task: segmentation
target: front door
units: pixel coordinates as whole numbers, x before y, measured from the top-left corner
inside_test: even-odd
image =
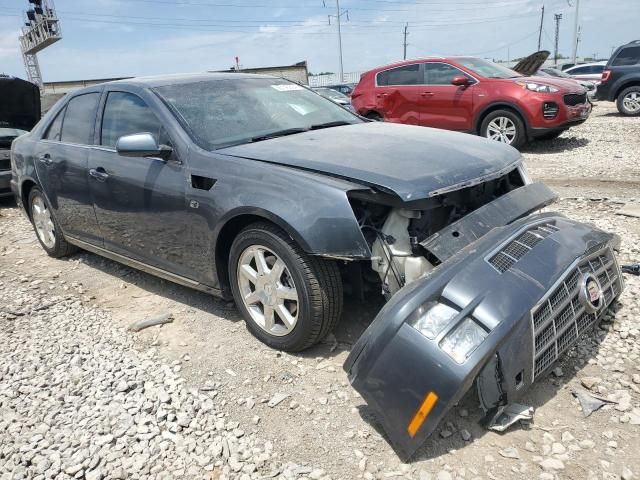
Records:
[[[93,136],[97,109],[100,96],[100,91],[74,96],[56,116],[48,127],[42,139],[37,143],[34,153],[37,176],[57,220],[65,234],[98,246],[102,246],[102,239],[94,211],[90,195],[87,174],[87,164]]]
[[[145,132],[153,133],[158,143],[171,144],[170,140],[157,117],[141,97],[133,93],[122,91],[111,91],[106,93],[97,140],[89,158],[89,184],[96,214],[104,240],[105,248],[128,257],[183,276],[190,276],[184,261],[184,250],[190,245],[186,232],[185,177],[184,166],[176,155],[168,160],[149,157],[137,158],[121,156],[116,152],[116,142],[122,136]]]
[[[471,78],[459,69],[443,62],[425,62],[424,67],[424,83],[421,94],[425,100],[421,115],[421,125],[451,130],[464,131],[472,130],[472,118],[474,85],[464,86],[452,85],[451,81],[454,77],[463,75]]]

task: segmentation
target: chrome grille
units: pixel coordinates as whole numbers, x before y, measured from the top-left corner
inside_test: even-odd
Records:
[[[547,223],[538,225],[527,230],[519,235],[502,248],[499,252],[492,256],[488,261],[498,272],[503,273],[508,270],[531,250],[537,244],[559,229],[554,223]]]
[[[533,309],[531,318],[534,338],[533,380],[547,370],[559,357],[565,351],[575,343],[583,332],[593,325],[599,314],[603,313],[617,295],[621,292],[622,282],[616,260],[610,247],[601,245],[601,251],[596,251],[593,247],[589,249],[576,266],[572,267],[558,285]],[[587,313],[578,298],[580,279],[585,273],[591,273],[599,279],[603,292],[605,304],[598,314]]]

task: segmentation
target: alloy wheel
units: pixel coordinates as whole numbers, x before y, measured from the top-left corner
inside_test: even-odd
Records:
[[[298,319],[299,303],[299,297],[291,274],[285,263],[280,257],[267,247],[259,245],[252,245],[243,251],[237,264],[237,278],[239,290],[242,300],[253,321],[263,330],[274,336],[282,336],[290,334],[295,327]]]
[[[508,144],[512,144],[517,134],[516,125],[509,117],[496,117],[490,121],[487,127],[486,138]]]
[[[632,91],[625,96],[623,100],[623,105],[626,110],[634,114],[640,111],[640,92]]]
[[[55,227],[51,215],[51,213],[41,196],[38,195],[33,198],[31,208],[33,222],[39,238],[46,247],[50,249],[54,249],[56,240],[55,233]]]

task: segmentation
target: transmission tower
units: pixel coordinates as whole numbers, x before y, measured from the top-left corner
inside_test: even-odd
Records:
[[[21,34],[19,38],[25,67],[29,81],[39,86],[41,91],[43,91],[43,82],[38,60],[37,53],[56,42],[62,38],[59,21],[56,14],[53,0],[29,0],[30,8],[25,14],[24,23]]]
[[[555,14],[554,16],[556,24],[555,35],[554,61],[555,65],[556,67],[558,63],[558,52],[559,38],[559,34],[560,22],[562,18],[562,14]]]

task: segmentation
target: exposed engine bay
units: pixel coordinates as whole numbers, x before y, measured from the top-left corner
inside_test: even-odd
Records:
[[[371,250],[371,270],[376,273],[380,280],[383,294],[389,298],[405,285],[428,275],[441,261],[424,244],[439,232],[480,208],[530,182],[522,165],[502,176],[482,183],[440,194],[426,199],[410,202],[399,202],[383,194],[369,194],[365,192],[357,192],[349,197],[360,227]],[[457,232],[452,232],[455,238]]]

